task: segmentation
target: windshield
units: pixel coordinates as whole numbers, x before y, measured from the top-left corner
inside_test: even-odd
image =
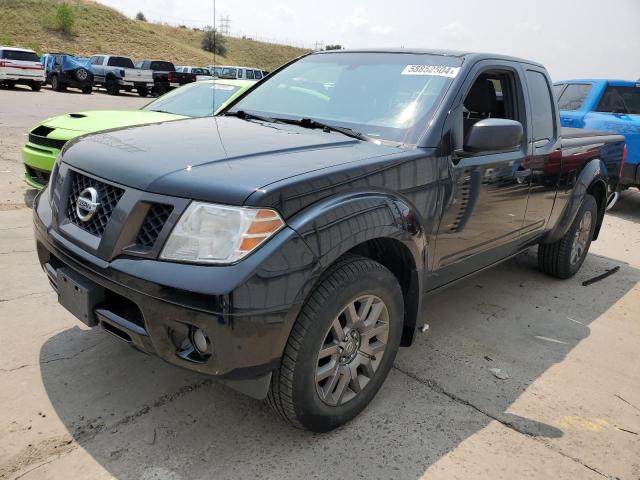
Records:
[[[108,61],[108,66],[118,67],[125,68],[135,68],[133,63],[131,59],[126,57],[110,57]]]
[[[191,71],[191,73],[198,75],[209,75],[210,73],[209,71],[203,68],[192,68]]]
[[[420,54],[388,53],[331,53],[310,55],[271,75],[258,87],[232,107],[231,111],[244,111],[267,117],[293,119],[308,118],[331,125],[347,127],[373,138],[408,144],[417,143],[437,105],[458,72],[461,62],[460,58]]]
[[[39,62],[40,60],[36,53],[32,52],[25,51],[9,50],[0,51],[1,57],[8,60],[20,61],[24,61]]]
[[[143,107],[143,110],[152,111],[160,111],[173,114],[193,117],[210,116],[216,111],[233,95],[240,90],[239,86],[214,83],[210,82],[199,82],[192,83],[174,90]]]
[[[237,70],[234,68],[223,68],[221,71],[220,75],[223,76],[227,77],[231,77],[235,78],[237,75]]]

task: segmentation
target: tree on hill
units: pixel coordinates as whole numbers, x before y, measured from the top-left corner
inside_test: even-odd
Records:
[[[204,28],[204,33],[202,38],[201,47],[206,51],[214,53],[218,55],[225,56],[227,52],[226,43],[225,39],[214,27],[208,26]]]
[[[147,20],[144,14],[141,11],[137,13],[135,19],[139,21],[146,22]]]
[[[65,2],[61,2],[63,3],[58,4],[55,11],[55,16],[56,26],[58,30],[70,36],[73,32],[73,28],[75,23],[75,18],[72,6]]]

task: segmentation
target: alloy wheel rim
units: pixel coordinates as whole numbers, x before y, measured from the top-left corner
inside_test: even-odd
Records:
[[[589,236],[591,232],[592,216],[591,211],[586,211],[581,220],[578,228],[575,233],[571,253],[571,264],[574,265],[578,263],[585,254],[589,239]]]
[[[315,377],[316,391],[323,402],[331,406],[336,406],[344,404],[356,397],[374,377],[380,365],[388,343],[389,327],[389,314],[386,304],[376,295],[364,295],[350,301],[333,320],[325,336],[317,356]]]

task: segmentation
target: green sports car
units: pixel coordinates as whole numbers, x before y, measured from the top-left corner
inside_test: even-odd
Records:
[[[65,143],[78,136],[109,129],[153,123],[158,123],[178,119],[192,117],[209,116],[218,111],[256,82],[220,79],[213,81],[201,81],[188,84],[156,99],[139,110],[117,111],[95,111],[72,113],[47,119],[30,130],[28,143],[23,147],[23,161],[25,165],[25,182],[34,188],[41,189],[46,186],[55,161]]]

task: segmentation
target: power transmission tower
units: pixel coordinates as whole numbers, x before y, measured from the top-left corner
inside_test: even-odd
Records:
[[[316,51],[320,51],[324,49],[324,43],[319,41],[318,41],[315,42],[314,50]]]
[[[229,36],[230,34],[230,18],[227,14],[226,18],[225,16],[221,16],[219,17],[218,26],[218,30],[222,36]]]

